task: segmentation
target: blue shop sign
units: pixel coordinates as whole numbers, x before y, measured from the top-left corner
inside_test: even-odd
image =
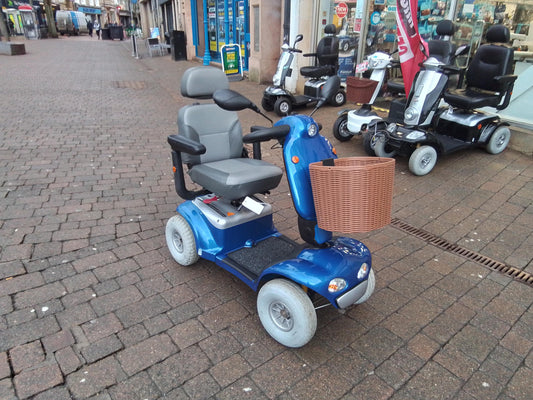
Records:
[[[92,8],[86,7],[78,7],[78,11],[88,14],[101,14],[101,10],[99,9]]]

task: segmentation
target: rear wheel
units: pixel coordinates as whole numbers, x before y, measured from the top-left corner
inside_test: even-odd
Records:
[[[175,261],[184,266],[188,266],[193,264],[199,259],[194,235],[189,224],[182,215],[178,214],[169,219],[166,225],[166,229],[165,233],[167,245],[171,254]]]
[[[345,114],[341,116],[335,121],[333,128],[333,133],[335,138],[340,141],[343,142],[349,141],[352,137],[352,135],[348,129],[347,124],[347,114]]]
[[[424,145],[416,149],[411,155],[409,161],[409,169],[414,175],[421,176],[428,174],[434,167],[436,163],[437,159],[437,151],[433,147],[428,145]]]
[[[386,158],[394,157],[397,153],[397,151],[390,146],[387,142],[387,141],[386,137],[382,135],[378,136],[374,135],[373,148],[376,155],[376,156],[381,157],[388,157]]]
[[[315,333],[317,325],[317,319],[314,307],[308,295],[303,291],[301,287],[294,283],[285,279],[275,279],[266,283],[259,291],[257,299],[257,304],[258,314],[262,324],[265,329],[273,338],[284,346],[296,348],[304,346],[311,340]]]
[[[333,106],[341,106],[345,104],[346,102],[346,94],[344,90],[341,89],[331,98],[330,103]]]
[[[491,154],[498,154],[502,152],[507,146],[509,142],[511,134],[510,129],[506,126],[499,126],[493,133],[489,141],[486,146],[486,151]]]
[[[292,110],[292,105],[290,101],[287,97],[278,97],[274,104],[274,110],[278,116],[282,117],[290,114]]]

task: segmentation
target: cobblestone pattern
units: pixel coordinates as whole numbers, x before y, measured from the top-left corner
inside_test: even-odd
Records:
[[[179,77],[192,62],[173,62],[167,57],[133,59],[127,42],[70,38],[26,42],[27,55],[14,57],[1,56],[0,174],[0,399],[101,399],[208,399],[477,399],[524,400],[533,398],[533,289],[390,227],[356,237],[371,247],[378,288],[368,302],[341,314],[330,308],[319,310],[317,335],[306,347],[292,351],[279,345],[263,331],[255,310],[255,294],[227,273],[206,260],[187,268],[174,263],[165,245],[164,226],[180,201],[173,187],[167,135],[176,132],[177,108],[189,102],[179,95]],[[533,241],[533,160],[513,150],[493,157],[480,150],[455,154],[440,160],[432,174],[419,179],[408,172],[406,160],[397,160],[393,216],[455,243],[533,273],[532,255]],[[297,240],[296,219],[285,178],[269,197],[276,211],[275,221],[280,231]],[[342,144],[334,140],[330,131],[338,110],[327,107],[315,114],[341,156],[363,155],[359,137]],[[263,86],[244,81],[230,84],[260,104]],[[244,128],[266,122],[250,111],[240,112]],[[282,166],[279,150],[264,146],[264,158]]]

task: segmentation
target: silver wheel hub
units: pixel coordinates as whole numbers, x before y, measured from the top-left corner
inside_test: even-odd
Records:
[[[181,235],[177,232],[173,232],[172,237],[172,242],[175,248],[178,252],[183,252],[183,241]]]
[[[294,321],[292,318],[290,311],[286,305],[281,302],[274,302],[270,304],[269,311],[270,316],[275,325],[280,329],[287,332],[291,330],[294,325]]]
[[[427,154],[429,155],[425,155],[420,161],[420,165],[424,168],[425,168],[431,163],[432,159],[431,155]]]
[[[284,113],[286,113],[287,112],[289,107],[288,104],[289,103],[283,102],[280,105],[280,111]]]

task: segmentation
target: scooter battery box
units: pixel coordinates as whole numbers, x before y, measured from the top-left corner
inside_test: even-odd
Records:
[[[443,112],[439,117],[437,125],[437,132],[440,134],[452,137],[465,142],[473,142],[478,140],[480,136],[482,127],[486,125],[486,120],[490,120],[492,118],[484,114],[461,111],[457,111],[453,112]]]
[[[322,86],[326,82],[322,80],[318,80],[316,81],[308,81],[305,83],[304,90],[304,95],[307,96],[316,98],[320,98]]]
[[[389,112],[388,121],[391,122],[399,123],[403,123],[404,119],[404,114],[406,103],[406,98],[403,98],[399,99],[395,99],[391,102]]]

